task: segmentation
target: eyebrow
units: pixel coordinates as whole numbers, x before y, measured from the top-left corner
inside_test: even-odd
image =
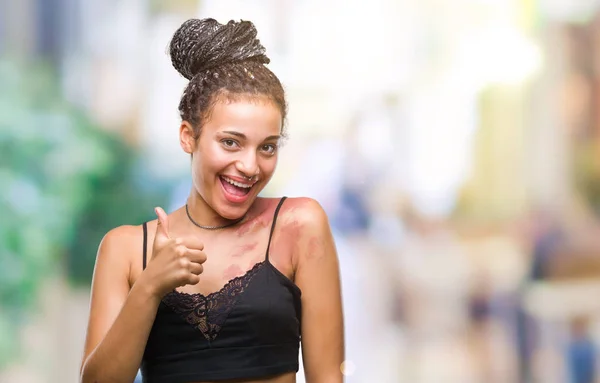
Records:
[[[238,137],[242,139],[247,139],[246,135],[243,134],[243,133],[235,131],[222,131],[222,133],[232,135]],[[275,140],[280,139],[280,135],[273,135],[264,139],[263,141]]]

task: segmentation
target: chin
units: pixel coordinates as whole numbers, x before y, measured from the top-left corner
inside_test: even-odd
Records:
[[[235,220],[240,218],[245,215],[256,200],[258,196],[254,195],[250,195],[242,202],[233,202],[220,196],[217,200],[216,212],[222,217],[229,220]]]

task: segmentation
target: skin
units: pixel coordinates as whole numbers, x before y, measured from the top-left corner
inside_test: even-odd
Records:
[[[160,208],[156,209],[158,219],[148,223],[148,265],[142,271],[142,228],[138,226],[120,226],[107,233],[99,247],[92,285],[90,315],[81,371],[81,382],[132,382],[140,365],[146,342],[162,297],[174,287],[183,292],[208,294],[219,290],[231,279],[242,275],[253,266],[264,259],[273,214],[279,199],[257,198],[258,194],[271,179],[277,164],[277,143],[282,124],[281,114],[275,105],[265,97],[232,102],[219,101],[215,105],[209,120],[204,123],[199,137],[195,138],[191,127],[185,120],[180,127],[180,143],[183,150],[192,155],[193,186],[188,199],[191,215],[200,225],[220,225],[245,217],[240,223],[223,230],[207,231],[193,226],[182,207],[168,215]],[[317,202],[308,198],[290,198],[282,205],[271,244],[269,261],[302,290],[302,346],[305,375],[308,383],[335,383],[344,381],[339,367],[344,359],[343,326],[338,258],[326,214]],[[236,177],[257,175],[257,181],[250,191],[250,197],[244,203],[231,203],[224,196],[219,175]],[[252,382],[295,383],[295,372]]]

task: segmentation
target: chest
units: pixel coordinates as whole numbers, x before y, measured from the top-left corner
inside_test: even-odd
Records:
[[[268,241],[258,236],[250,236],[242,239],[230,238],[224,238],[220,240],[206,241],[204,251],[207,256],[207,261],[203,264],[204,270],[201,276],[201,282],[196,286],[185,286],[180,289],[181,292],[209,294],[220,289],[226,284],[232,280],[243,276],[247,273],[256,265],[266,260],[266,252]]]
[[[271,241],[269,246],[269,231],[259,228],[249,233],[228,235],[224,234],[208,234],[199,238],[204,245],[204,251],[208,259],[204,262],[200,282],[196,285],[187,285],[176,289],[183,293],[208,295],[218,291],[234,279],[243,277],[258,264],[265,262],[268,257],[268,262],[284,276],[293,281],[294,269],[291,252],[292,247],[280,241]],[[135,282],[143,270],[140,262],[134,262],[132,269],[132,282]],[[151,262],[153,247],[153,237],[149,235],[147,254],[149,263]],[[185,237],[191,234],[184,232],[180,233],[174,232],[173,237]]]

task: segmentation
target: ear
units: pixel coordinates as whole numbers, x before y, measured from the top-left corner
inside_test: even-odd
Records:
[[[195,151],[196,147],[196,139],[193,128],[189,122],[183,121],[180,126],[179,132],[180,144],[185,153],[191,154]]]

